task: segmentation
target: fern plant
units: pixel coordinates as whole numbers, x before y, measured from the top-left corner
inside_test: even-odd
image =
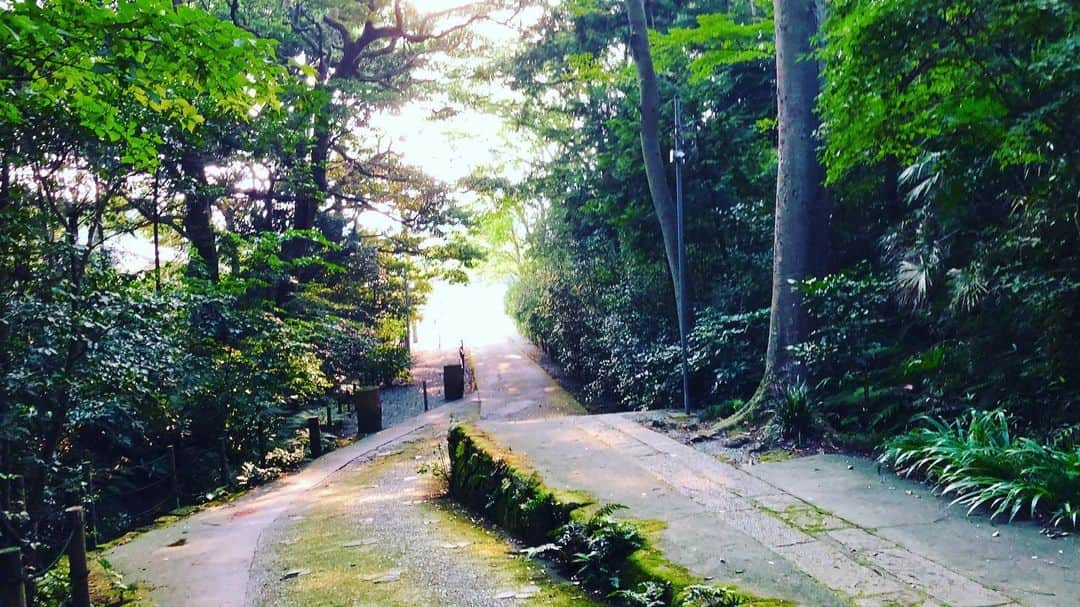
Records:
[[[666,588],[662,585],[651,581],[646,581],[631,589],[617,590],[609,594],[609,598],[614,598],[619,600],[628,607],[666,607],[666,601],[664,600]]]
[[[687,586],[682,596],[681,607],[737,607],[743,604],[742,599],[734,592],[722,587],[698,585]]]
[[[1052,526],[1070,525],[1075,527],[1080,519],[1080,447],[1064,450],[1041,444],[1029,438],[1012,436],[1005,411],[972,411],[951,423],[927,417],[918,418],[926,425],[891,440],[879,460],[907,476],[922,476],[934,484],[947,496],[954,496],[953,503],[968,507],[969,514],[981,508],[989,509],[992,518],[1007,514],[1010,522],[1022,513],[1032,517],[1044,512]]]

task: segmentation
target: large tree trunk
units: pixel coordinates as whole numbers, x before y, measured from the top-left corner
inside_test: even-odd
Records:
[[[209,189],[205,172],[206,161],[195,153],[186,153],[182,156],[181,165],[186,179],[190,185],[186,188],[185,198],[184,230],[186,236],[191,243],[198,259],[193,258],[189,262],[187,271],[189,276],[207,278],[215,282],[219,279],[219,266],[215,233],[211,222],[213,197]]]
[[[790,357],[789,347],[805,338],[807,324],[801,293],[797,283],[809,276],[823,271],[828,250],[828,203],[822,183],[823,172],[816,156],[817,141],[815,135],[819,122],[813,111],[819,87],[819,65],[807,55],[812,51],[812,37],[817,33],[820,17],[819,6],[812,0],[774,0],[778,115],[778,167],[775,214],[772,296],[769,334],[762,388],[774,382],[787,382],[798,378],[801,373]]]
[[[825,271],[828,251],[828,199],[822,184],[823,172],[816,156],[816,132],[819,122],[813,111],[820,86],[818,64],[809,56],[824,10],[820,0],[774,0],[778,119],[778,167],[775,214],[772,291],[769,333],[763,377],[754,395],[735,415],[719,422],[700,434],[698,438],[714,435],[757,413],[771,395],[773,385],[788,385],[801,379],[801,371],[791,358],[789,347],[803,340],[807,331],[807,322],[799,282],[805,278]]]
[[[676,209],[666,175],[659,133],[660,103],[656,76],[648,43],[646,20],[643,0],[625,0],[630,29],[629,45],[637,68],[640,90],[641,147],[654,210],[660,225],[666,257],[675,293],[675,300],[681,326],[689,326],[689,302],[682,299],[679,281]]]

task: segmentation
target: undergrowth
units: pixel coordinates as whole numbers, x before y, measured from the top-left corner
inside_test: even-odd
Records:
[[[1074,445],[1069,449],[1044,445],[1029,438],[1015,436],[1010,432],[1008,415],[1003,411],[973,411],[950,423],[925,416],[918,418],[924,426],[890,440],[879,460],[907,476],[923,476],[948,496],[955,496],[953,502],[967,507],[969,514],[980,508],[989,509],[992,518],[1007,514],[1010,521],[1021,515],[1034,517],[1045,515],[1052,526],[1076,526],[1080,515],[1080,446]]]
[[[609,504],[602,507],[585,522],[572,520],[555,531],[553,542],[529,549],[530,556],[542,556],[551,560],[568,573],[573,580],[594,591],[608,593],[619,590],[618,569],[630,554],[645,544],[645,538],[637,527],[630,523],[616,520],[612,516],[614,512],[625,507],[619,504]]]

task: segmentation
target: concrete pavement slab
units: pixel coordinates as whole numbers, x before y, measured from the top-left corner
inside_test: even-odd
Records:
[[[829,536],[845,545],[864,551],[903,549],[957,573],[1022,604],[1040,607],[1060,607],[1080,604],[1080,537],[1072,536],[1051,539],[1041,534],[1038,526],[1029,522],[995,523],[980,513],[968,517],[964,508],[949,506],[949,500],[932,495],[926,486],[882,470],[870,459],[837,455],[823,455],[745,467],[749,473],[797,497],[866,529],[830,531]],[[894,555],[881,557],[900,569],[913,569],[915,562]],[[931,579],[935,574],[928,570],[925,575]]]
[[[1033,579],[1024,584],[1000,583],[1016,576],[998,567],[976,571],[962,558],[947,558],[950,551],[965,549],[962,541],[943,549],[916,541],[935,525],[956,524],[955,513],[924,489],[897,488],[902,480],[878,473],[874,463],[831,456],[777,463],[739,469],[638,425],[625,414],[513,422],[481,421],[481,427],[507,448],[526,457],[548,483],[556,488],[582,490],[602,501],[625,504],[627,518],[658,519],[666,524],[658,543],[668,558],[704,578],[732,584],[759,594],[792,600],[804,605],[951,605],[955,607],[986,607],[1004,605],[1077,605],[1073,576],[1059,567],[1053,581]],[[1044,555],[1052,556],[1049,546],[1073,548],[1071,541],[1059,544],[1029,532],[1024,537],[1040,546]],[[1056,553],[1062,563],[1073,562],[1061,552]],[[1005,559],[1008,567],[1017,565],[1016,559]]]

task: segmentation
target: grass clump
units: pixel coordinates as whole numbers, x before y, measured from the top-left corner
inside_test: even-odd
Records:
[[[770,418],[765,428],[768,435],[774,439],[783,439],[794,440],[800,445],[817,431],[819,423],[817,417],[816,405],[811,399],[809,390],[804,381],[789,385],[774,384],[772,397],[768,402],[767,412]]]
[[[1010,432],[1008,415],[1003,411],[973,411],[951,423],[928,417],[918,417],[924,426],[892,439],[879,459],[906,476],[923,476],[939,488],[943,494],[955,496],[953,503],[968,507],[968,514],[982,507],[989,509],[993,518],[1007,514],[1010,522],[1022,513],[1034,518],[1044,513],[1052,526],[1077,525],[1080,514],[1080,446],[1067,450],[1044,445],[1029,438],[1015,436]]]

